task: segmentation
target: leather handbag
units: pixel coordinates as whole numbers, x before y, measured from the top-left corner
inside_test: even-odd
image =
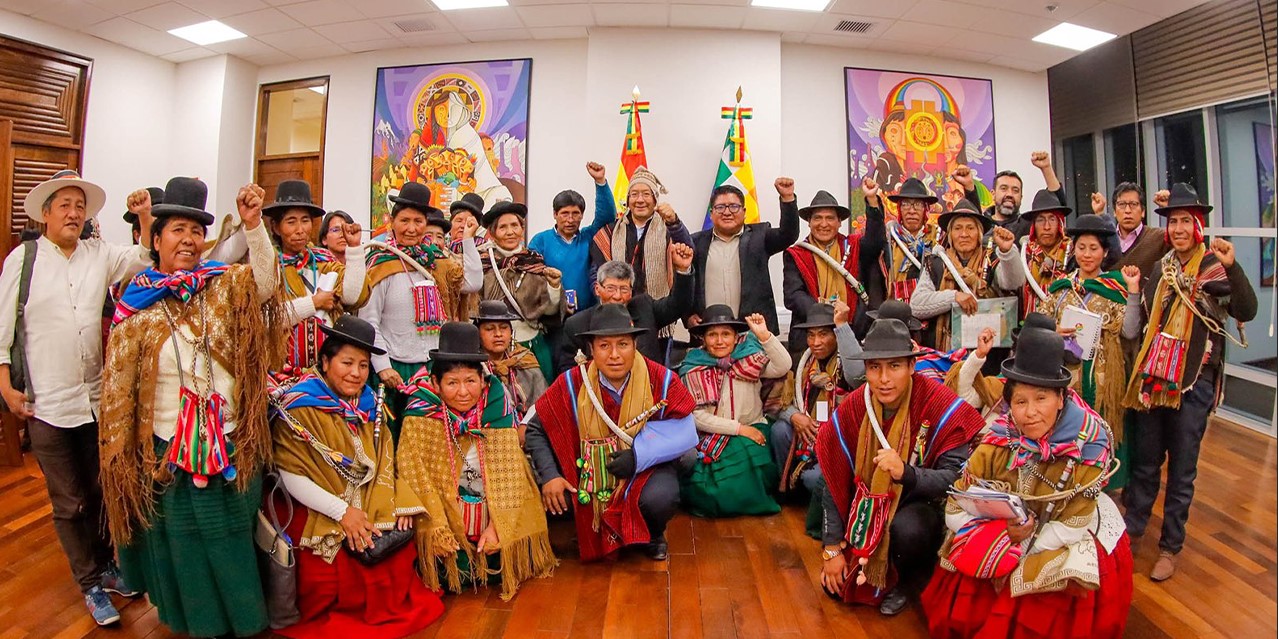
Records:
[[[352,550],[349,546],[343,546],[357,561],[366,566],[373,566],[388,558],[414,539],[414,529],[402,530],[396,529],[381,531],[381,535],[373,538],[373,545],[361,551]]]
[[[259,567],[262,573],[269,625],[273,630],[293,625],[300,621],[300,612],[297,605],[297,582],[296,563],[292,541],[286,532],[293,519],[294,509],[292,499],[288,496],[278,475],[272,472],[268,476],[273,485],[257,515],[257,523],[254,534],[255,543],[259,551]],[[277,492],[283,497],[282,501],[288,505],[288,519],[282,526],[275,511]]]

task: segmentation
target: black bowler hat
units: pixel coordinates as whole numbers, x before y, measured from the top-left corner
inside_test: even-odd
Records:
[[[835,326],[834,317],[834,309],[832,305],[824,303],[818,303],[809,307],[806,316],[806,321],[802,323],[793,325],[792,328],[806,329],[823,328],[832,328]]]
[[[174,217],[184,217],[195,221],[205,226],[211,225],[214,221],[214,216],[204,210],[206,205],[208,189],[206,184],[197,178],[173,177],[166,185],[164,189],[164,203],[152,206],[152,214],[155,218]]]
[[[485,204],[484,199],[479,195],[475,193],[466,193],[460,199],[455,201],[450,204],[450,214],[455,213],[461,210],[467,211],[474,215],[477,219],[482,217]]]
[[[747,330],[748,325],[744,322],[737,319],[729,306],[722,304],[717,304],[707,307],[702,315],[702,322],[688,329],[691,334],[702,336],[711,326],[729,326],[739,333]]]
[[[914,317],[909,303],[898,300],[885,300],[877,310],[871,310],[866,313],[872,320],[887,319],[897,319],[906,324],[910,331],[921,331],[923,327],[921,321]]]
[[[479,303],[477,315],[472,317],[472,322],[477,326],[485,322],[512,322],[523,318],[512,312],[505,301],[497,300],[484,300]]]
[[[432,371],[435,363],[446,362],[485,362],[490,358],[483,350],[478,328],[473,324],[465,322],[458,322],[452,321],[444,324],[441,328],[439,334],[439,347],[429,351],[428,356],[432,364]]]
[[[585,337],[603,337],[627,335],[637,335],[647,332],[646,328],[635,326],[627,308],[620,304],[602,304],[593,311],[590,318],[589,331],[582,331],[579,335]]]
[[[506,201],[501,201],[494,204],[487,213],[484,214],[481,221],[481,226],[487,228],[494,224],[503,216],[507,214],[513,214],[517,216],[522,220],[526,220],[527,214],[527,207],[523,204]]]
[[[158,187],[147,187],[152,207],[158,204],[162,204],[164,200],[164,191]],[[138,223],[138,218],[136,214],[130,211],[127,211],[122,215],[125,222],[131,225]]]
[[[429,217],[432,212],[439,212],[437,208],[432,205],[432,193],[426,185],[415,182],[407,182],[402,185],[398,194],[389,200],[395,204],[416,210]]]
[[[350,314],[339,317],[332,327],[321,323],[319,329],[331,340],[335,340],[344,344],[349,344],[375,355],[384,355],[386,351],[375,346],[376,330],[370,323]]]
[[[1020,327],[1013,328],[1011,332],[1014,340],[1018,340],[1021,334],[1024,329],[1038,329],[1056,332],[1057,328],[1057,324],[1054,318],[1044,314],[1036,312],[1031,312],[1027,314]],[[1071,351],[1066,350],[1063,355],[1064,363],[1071,366],[1081,364],[1080,358]]]
[[[1171,187],[1168,205],[1153,209],[1157,215],[1168,216],[1174,211],[1180,209],[1191,209],[1200,217],[1209,213],[1214,208],[1200,201],[1196,190],[1187,183],[1176,183]]]
[[[823,209],[831,209],[835,210],[840,220],[847,220],[850,216],[850,210],[846,207],[839,205],[836,198],[828,192],[820,189],[813,198],[810,205],[799,209],[798,214],[804,221],[809,220],[811,216],[816,210]]]
[[[1062,203],[1054,193],[1046,189],[1038,190],[1033,198],[1031,210],[1022,212],[1021,217],[1031,223],[1038,214],[1051,212],[1060,214],[1066,216],[1072,213],[1072,209]]]
[[[1054,330],[1032,325],[1023,328],[1015,344],[1013,356],[1003,361],[1001,367],[1003,376],[1009,380],[1040,387],[1053,388],[1066,388],[1071,383],[1072,377],[1068,369],[1064,365],[1065,346],[1063,337]]]
[[[1098,215],[1092,214],[1086,214],[1078,217],[1070,227],[1066,230],[1066,234],[1071,237],[1076,237],[1082,235],[1092,235],[1102,240],[1103,245],[1103,240],[1116,234],[1116,230],[1110,222]]]
[[[971,202],[964,198],[957,203],[952,210],[939,216],[938,220],[938,224],[941,229],[948,233],[950,223],[954,220],[961,217],[969,217],[976,220],[981,224],[983,233],[989,232],[992,228],[994,224],[991,218],[982,214]]]
[[[862,343],[862,352],[854,355],[850,358],[861,360],[878,360],[916,357],[924,353],[915,350],[913,341],[909,330],[906,324],[898,319],[887,318],[877,320],[872,324],[870,329]]]
[[[303,180],[286,180],[277,184],[275,201],[263,207],[262,211],[264,215],[273,217],[293,208],[301,208],[307,211],[311,217],[323,217],[326,213],[324,209],[313,202],[310,184]]]
[[[938,197],[931,192],[918,178],[911,177],[905,180],[899,189],[897,193],[885,196],[892,202],[899,204],[902,199],[907,199],[924,200],[928,206],[938,201]]]
[[[450,219],[446,218],[443,212],[437,209],[433,209],[426,213],[426,224],[430,226],[437,226],[441,228],[444,234],[448,234],[452,226]]]

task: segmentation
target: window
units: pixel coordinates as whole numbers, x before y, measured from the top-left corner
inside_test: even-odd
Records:
[[[323,206],[323,178],[324,148],[329,78],[326,76],[264,85],[259,88],[259,103],[254,180],[266,191],[268,201],[274,200],[277,185],[284,180],[300,179],[310,183],[314,203]]]
[[[1139,128],[1135,123],[1108,129],[1104,133],[1107,185],[1110,190],[1124,182],[1142,183],[1144,169]],[[1106,192],[1107,199],[1112,195]]]
[[[325,86],[267,91],[266,96],[265,156],[287,155],[297,153],[318,153],[321,145],[322,120],[325,104]]]
[[[1080,213],[1090,211],[1090,198],[1092,193],[1097,191],[1097,178],[1095,156],[1095,147],[1092,134],[1065,139],[1062,144],[1064,158],[1062,179],[1067,199],[1067,203]]]
[[[1208,201],[1208,181],[1203,118],[1201,110],[1162,118],[1155,121],[1155,132],[1158,160],[1158,189],[1165,189],[1176,183],[1184,182],[1195,188],[1202,201]]]

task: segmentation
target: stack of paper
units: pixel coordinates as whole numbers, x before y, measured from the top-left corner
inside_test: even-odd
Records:
[[[973,485],[963,492],[951,488],[948,493],[964,511],[975,517],[987,519],[1004,519],[1018,521],[1024,521],[1027,517],[1027,509],[1021,496],[977,485]]]

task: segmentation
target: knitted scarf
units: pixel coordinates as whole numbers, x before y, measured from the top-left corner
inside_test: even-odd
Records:
[[[539,274],[545,271],[546,265],[544,257],[538,252],[521,247],[512,252],[502,249],[495,244],[478,249],[486,257],[487,249],[492,247],[498,270],[502,271],[513,270],[520,273],[532,273]],[[488,259],[481,260],[484,271],[488,272],[492,270],[492,261]]]
[[[354,432],[378,418],[376,399],[371,387],[364,386],[359,398],[353,403],[338,396],[323,378],[312,372],[308,372],[299,377],[298,381],[280,393],[278,401],[284,410],[292,410],[298,408],[314,408],[324,413],[339,417]]]
[[[491,374],[486,376],[484,394],[476,407],[481,407],[480,411],[468,411],[466,415],[459,415],[448,408],[438,393],[430,374],[424,366],[401,387],[400,391],[409,397],[404,409],[404,417],[422,416],[446,421],[459,434],[467,434],[474,430],[482,428],[512,428],[515,422],[514,407],[500,380]]]
[[[1100,415],[1088,406],[1076,392],[1070,391],[1053,429],[1038,439],[1028,438],[1017,428],[1010,412],[1001,416],[991,427],[981,443],[1010,448],[1013,452],[1008,461],[1007,469],[1016,469],[1032,461],[1047,463],[1060,459],[1072,459],[1083,464],[1105,468],[1108,464],[1111,454],[1111,446]]]
[[[909,251],[920,264],[926,264],[926,259],[937,239],[938,231],[935,226],[925,225],[916,236],[910,233],[898,222],[893,221],[888,223],[888,237],[881,264],[886,281],[888,298],[908,302],[921,271],[906,256],[894,239],[899,238]]]
[[[718,406],[725,378],[752,383],[759,382],[761,373],[768,363],[768,359],[759,340],[751,333],[747,333],[727,357],[716,359],[703,348],[689,350],[678,372],[696,402],[697,407]]]
[[[448,253],[442,248],[430,242],[425,242],[412,246],[400,246],[394,241],[393,234],[388,240],[388,244],[394,246],[425,268],[429,270],[433,267],[436,260],[448,257]],[[401,258],[397,255],[381,247],[370,247],[366,252],[366,263],[370,273],[375,266],[389,262],[398,262]]]
[[[1026,246],[1026,262],[1030,268],[1026,276],[1033,278],[1042,290],[1046,291],[1049,285],[1060,278],[1067,276],[1066,263],[1071,253],[1072,239],[1064,236],[1051,250],[1046,249],[1034,239],[1034,231],[1032,226]],[[1028,281],[1022,288],[1022,298],[1021,302],[1022,318],[1035,307],[1039,300]],[[1062,216],[1061,228],[1064,228]]]
[[[1195,318],[1192,310],[1174,288],[1180,289],[1191,301],[1202,295],[1202,288],[1206,283],[1228,279],[1225,270],[1219,261],[1213,261],[1207,269],[1201,268],[1206,252],[1205,246],[1199,243],[1189,261],[1182,265],[1174,251],[1169,251],[1159,262],[1160,276],[1154,295],[1143,342],[1136,358],[1133,374],[1128,386],[1125,401],[1128,407],[1144,410],[1155,407],[1180,408],[1182,397],[1185,365],[1185,347],[1188,343]],[[1149,373],[1160,358],[1167,362],[1167,374],[1160,378]]]
[[[632,217],[623,218],[600,230],[595,236],[594,241],[606,260],[621,259],[634,266],[638,252],[642,250],[646,291],[655,300],[668,296],[673,285],[673,269],[671,265],[668,233],[665,222],[659,216],[655,215],[648,220],[644,234],[638,241],[639,245],[633,255],[626,255],[629,229],[634,222]]]
[[[507,385],[508,389],[517,396],[516,405],[520,414],[524,414],[528,408],[523,390],[518,383],[517,374],[519,370],[539,369],[539,363],[532,351],[526,347],[513,341],[511,346],[501,359],[489,359],[489,366],[493,373]]]
[[[328,249],[311,246],[307,246],[302,252],[291,254],[280,251],[279,258],[281,266],[295,268],[299,270],[312,268],[321,263],[338,262],[335,257]]]
[[[180,270],[170,274],[163,273],[153,268],[149,268],[136,275],[129,283],[117,304],[112,321],[113,327],[133,315],[170,296],[185,304],[206,287],[212,279],[225,273],[229,267],[225,264],[210,260],[203,260],[191,271]]]

